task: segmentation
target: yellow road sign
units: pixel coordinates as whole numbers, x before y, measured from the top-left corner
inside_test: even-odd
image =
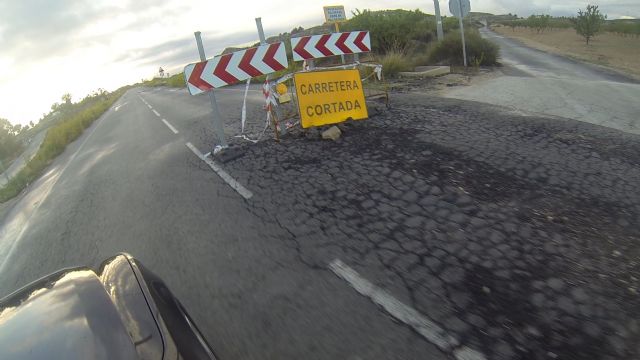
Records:
[[[352,70],[338,70],[298,73],[294,75],[295,84],[302,127],[305,128],[343,122],[350,118],[354,120],[366,119],[368,115],[362,83],[358,69]]]

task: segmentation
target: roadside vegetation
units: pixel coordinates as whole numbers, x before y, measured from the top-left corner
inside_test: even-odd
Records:
[[[393,77],[397,76],[401,72],[411,71],[415,66],[415,62],[412,62],[410,58],[404,53],[398,50],[394,50],[386,53],[386,54],[377,56],[375,60],[382,65],[384,75],[387,77]]]
[[[364,11],[356,10],[351,18],[342,26],[342,30],[347,31],[366,30],[370,31],[373,51],[373,59],[383,65],[383,72],[387,78],[395,77],[399,72],[412,70],[415,66],[430,65],[457,65],[463,63],[458,19],[451,17],[443,17],[443,30],[445,34],[445,39],[439,43],[436,36],[436,23],[435,16],[423,13],[419,10],[413,11],[402,10]],[[476,28],[477,22],[471,18],[465,20],[465,29],[468,63],[480,66],[488,66],[497,64],[498,46],[486,40],[481,38]]]
[[[18,136],[23,131],[23,127],[19,124],[13,125],[6,119],[0,117],[0,173],[9,167],[10,163],[23,151],[24,145]]]
[[[131,86],[127,86],[110,93],[104,90],[98,91],[73,104],[70,96],[63,96],[63,103],[52,105],[52,112],[56,113],[55,124],[50,127],[37,153],[16,176],[12,178],[6,186],[0,189],[0,204],[18,195],[25,187],[38,178],[46,167],[60,154],[65,150],[66,146],[79,137],[83,131],[111,107],[111,105]]]
[[[439,55],[447,53],[437,49],[439,56],[431,55],[437,41],[435,16],[418,11],[398,10],[373,11],[367,10],[355,10],[352,17],[340,26],[340,32],[364,30],[370,31],[373,53],[360,55],[360,61],[374,61],[382,64],[385,77],[394,78],[399,72],[410,71],[417,66],[428,65],[437,65],[431,61],[437,58],[437,64],[453,64],[462,63],[462,48],[459,44],[459,52],[451,51],[451,58],[444,58]],[[468,57],[469,64],[486,65],[495,65],[498,54],[498,46],[488,46],[486,40],[481,40],[476,28],[478,24],[477,19],[484,18],[478,13],[472,13],[465,21],[465,28],[470,34],[466,45],[475,50]],[[305,29],[301,27],[295,27],[289,32],[282,33],[267,39],[268,44],[278,41],[284,42],[288,58],[293,58],[290,43],[291,37],[323,34],[333,32],[333,25],[326,24]],[[186,87],[182,73],[166,78],[156,78],[141,83],[145,86],[163,86]],[[459,21],[453,17],[443,17],[443,28],[445,35],[459,30]],[[288,68],[272,74],[270,78],[276,78],[301,69],[301,62],[291,62]],[[325,66],[337,64],[340,57],[330,57],[315,60],[316,66]],[[265,82],[266,75],[252,79],[253,83]],[[224,49],[223,54],[244,49],[235,47]],[[475,53],[476,48],[481,53]],[[252,47],[260,44],[256,43]]]
[[[165,86],[179,88],[186,86],[184,77],[183,73],[179,73],[168,77],[156,77],[150,80],[143,80],[141,83],[142,86],[153,87],[161,86]]]
[[[599,33],[606,19],[606,15],[601,14],[597,6],[592,5],[588,5],[585,11],[579,10],[577,17],[571,20],[578,34],[585,38],[587,46],[589,43],[590,39]]]
[[[477,67],[481,65],[493,65],[497,64],[497,59],[499,49],[497,45],[481,37],[477,29],[465,30],[465,38],[467,58],[470,65]],[[446,35],[443,41],[438,43],[433,48],[429,55],[429,60],[431,63],[452,65],[458,66],[463,64],[462,54],[462,42],[459,30]]]
[[[596,5],[589,5],[584,9],[579,9],[574,17],[553,17],[544,14],[531,16],[527,18],[518,18],[516,14],[511,18],[497,19],[492,22],[491,27],[497,32],[506,36],[518,39],[529,46],[542,50],[609,67],[622,71],[633,76],[640,77],[640,19],[626,19],[606,20],[606,14],[602,14]]]
[[[574,29],[582,36],[581,31],[590,34],[589,39],[599,33],[610,33],[625,37],[640,37],[640,20],[636,19],[626,19],[606,20],[606,15],[600,13],[598,6],[588,5],[586,9],[580,9],[575,17],[553,17],[547,14],[532,15],[527,18],[517,18],[517,14],[511,19],[505,19],[494,21],[492,23],[507,27],[514,31],[521,29],[528,29],[537,33],[565,29]]]

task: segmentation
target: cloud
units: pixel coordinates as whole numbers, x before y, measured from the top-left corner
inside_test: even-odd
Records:
[[[287,31],[298,26],[308,27],[323,22],[322,6],[328,3],[324,0],[309,0],[293,2],[289,0],[250,0],[234,1],[188,0],[7,0],[0,3],[0,115],[22,123],[35,120],[66,92],[71,92],[74,98],[82,98],[87,93],[100,87],[112,90],[120,86],[153,76],[160,66],[173,73],[188,63],[199,60],[192,32],[202,30],[205,49],[210,57],[230,46],[257,40],[254,18],[261,15],[267,36]],[[471,0],[472,10],[493,13],[515,13],[523,17],[535,13],[548,13],[554,15],[573,15],[587,4],[582,0],[553,1],[549,0]],[[433,13],[433,2],[428,0],[344,0],[344,4],[348,13],[356,8],[377,10],[391,8],[418,9]],[[600,9],[611,18],[624,16],[640,18],[640,3],[636,0],[599,0]],[[439,0],[444,14],[448,16],[448,0]]]
[[[64,53],[74,46],[73,41],[75,32],[101,15],[91,2],[74,1],[76,2],[36,0],[22,0],[20,1],[5,1],[0,6],[0,21],[3,25],[3,51],[8,51],[14,56],[21,58],[27,58],[45,54],[57,55]]]

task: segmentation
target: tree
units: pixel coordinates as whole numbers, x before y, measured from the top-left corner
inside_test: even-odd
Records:
[[[11,159],[21,151],[22,147],[20,142],[16,138],[14,131],[14,126],[6,119],[0,117],[0,160],[5,159]]]
[[[587,46],[589,43],[590,39],[600,32],[602,26],[606,18],[606,15],[601,14],[597,5],[588,5],[585,11],[581,10],[578,11],[578,16],[572,20],[577,33],[585,38]]]
[[[362,10],[357,9],[351,13],[354,15],[343,25],[343,31],[348,31],[365,30],[370,31],[372,47],[380,54],[393,53],[405,53],[413,46],[417,43],[427,43],[431,40],[436,29],[436,23],[434,18],[419,11],[395,10],[386,10],[378,11]],[[443,26],[447,32],[445,17]]]
[[[64,104],[71,104],[72,97],[70,93],[66,93],[62,95],[61,100],[62,100]]]
[[[551,19],[550,15],[531,15],[528,19],[528,26],[529,26],[535,29],[537,33],[540,33],[544,31],[549,25],[550,19]]]

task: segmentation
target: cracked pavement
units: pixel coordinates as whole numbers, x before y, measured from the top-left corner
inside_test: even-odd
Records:
[[[632,359],[640,357],[638,277],[640,138],[636,135],[568,119],[520,115],[506,108],[415,93],[392,94],[392,108],[365,121],[341,124],[345,134],[336,142],[323,141],[295,130],[279,143],[267,139],[255,145],[232,137],[245,156],[221,166],[255,195],[248,201],[238,195],[184,145],[188,140],[203,152],[212,145],[208,98],[160,88],[131,90],[120,101],[119,111],[111,110],[52,164],[50,170],[8,209],[0,231],[0,296],[62,267],[96,264],[119,251],[129,252],[162,277],[184,303],[221,359],[453,359],[453,353],[444,352],[393,318],[327,268],[337,258],[373,284],[423,314],[463,344],[484,354],[487,359]],[[242,92],[235,88],[217,93],[229,137],[237,134]],[[251,92],[250,117],[263,120],[259,91]],[[181,132],[175,135],[143,104],[141,97]],[[251,130],[259,129],[260,121],[254,121]]]
[[[308,266],[320,269],[337,257],[441,325],[445,329],[493,359],[628,359],[640,357],[640,324],[636,315],[640,312],[638,249],[640,214],[640,157],[640,136],[566,119],[520,116],[494,106],[408,94],[394,94],[392,109],[367,121],[344,124],[344,136],[336,143],[290,135],[279,144],[269,141],[245,148],[245,157],[224,165],[231,175],[256,192],[249,205],[258,218],[279,223],[290,235],[284,240]]]

